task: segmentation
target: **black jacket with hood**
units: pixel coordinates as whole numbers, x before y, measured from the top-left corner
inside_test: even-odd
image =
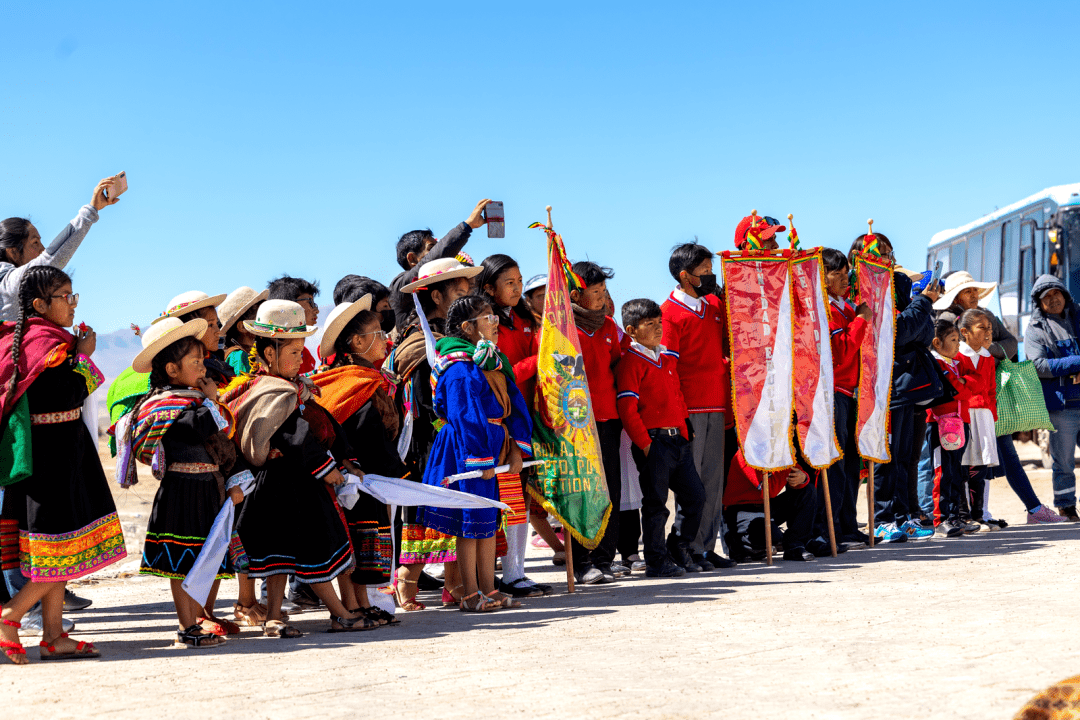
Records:
[[[1080,385],[1074,383],[1071,376],[1080,372],[1080,307],[1074,301],[1062,282],[1057,277],[1048,274],[1038,277],[1032,289],[1031,296],[1033,308],[1024,336],[1024,348],[1026,357],[1033,362],[1041,380],[1047,410],[1051,412],[1067,409],[1080,409]],[[1066,300],[1064,314],[1057,316],[1051,316],[1043,312],[1039,304],[1039,297],[1052,288],[1062,292]]]
[[[912,282],[905,274],[897,272],[894,276],[896,306],[898,313],[895,320],[895,340],[892,397],[890,407],[895,408],[907,405],[925,404],[941,395],[942,385],[929,349],[934,337],[934,312],[929,297],[921,294],[912,299]]]

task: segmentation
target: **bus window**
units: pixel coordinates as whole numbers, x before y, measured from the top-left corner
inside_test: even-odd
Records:
[[[981,281],[983,276],[983,236],[981,233],[970,238],[967,242],[967,270],[976,281]]]
[[[1001,225],[986,230],[983,257],[983,271],[980,279],[984,282],[998,282],[1001,278]]]
[[[1010,287],[1015,285],[1018,277],[1018,263],[1019,257],[1018,234],[1015,220],[1004,224],[1003,229],[1004,240],[1001,261],[1001,285]]]
[[[949,264],[950,270],[955,271],[966,269],[965,246],[965,242],[961,241],[950,246],[949,251],[950,259]]]
[[[1032,310],[1030,297],[1035,278],[1034,248],[1030,247],[1021,250],[1020,263],[1020,286],[1018,299],[1021,313],[1028,313]]]

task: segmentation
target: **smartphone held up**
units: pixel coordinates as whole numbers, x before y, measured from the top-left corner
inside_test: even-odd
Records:
[[[123,194],[128,189],[128,185],[126,175],[126,171],[122,171],[112,178],[112,182],[102,191],[107,199],[116,198]]]
[[[504,206],[502,201],[490,201],[484,209],[484,216],[487,226],[487,234],[489,238],[505,238],[505,223]]]

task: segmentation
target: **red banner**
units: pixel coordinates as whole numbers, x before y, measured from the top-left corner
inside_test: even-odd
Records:
[[[891,263],[879,258],[857,253],[855,257],[855,264],[858,294],[857,301],[869,305],[873,314],[873,321],[869,330],[864,336],[860,352],[860,377],[856,434],[860,456],[884,464],[890,461],[888,442],[895,332],[895,314],[893,272]]]
[[[789,251],[721,252],[726,298],[731,356],[732,400],[738,437],[746,462],[756,469],[769,473],[794,465],[794,451],[791,443],[793,402],[792,371],[792,332],[791,293],[789,289]]]

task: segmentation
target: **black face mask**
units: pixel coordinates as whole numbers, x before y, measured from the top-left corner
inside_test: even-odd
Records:
[[[695,288],[695,291],[699,297],[715,293],[717,289],[716,274],[703,274],[696,276],[699,280],[701,284]]]
[[[396,317],[393,309],[388,309],[380,311],[381,318],[380,327],[384,332],[389,333],[394,330],[396,322]]]

